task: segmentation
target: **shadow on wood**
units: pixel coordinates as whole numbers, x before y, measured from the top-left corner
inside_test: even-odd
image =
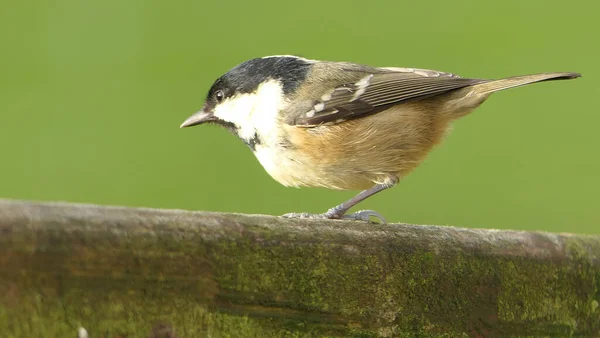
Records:
[[[84,327],[91,337],[203,337],[356,336],[360,337],[405,335],[434,336],[441,334],[476,336],[536,335],[559,336],[580,335],[597,337],[600,333],[600,237],[534,232],[505,231],[396,224],[385,225],[340,221],[291,220],[268,216],[143,209],[66,204],[36,203],[0,200],[0,337],[76,337],[78,328]]]

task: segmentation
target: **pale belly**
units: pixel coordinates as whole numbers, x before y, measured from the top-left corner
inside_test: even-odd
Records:
[[[310,187],[322,187],[334,189],[346,189],[342,185],[339,178],[333,178],[325,172],[322,166],[311,163],[307,159],[300,156],[293,150],[283,149],[275,147],[266,148],[258,145],[254,153],[260,163],[270,176],[283,185],[291,187],[299,187],[303,186]],[[373,184],[366,182],[367,186]]]
[[[396,180],[397,175],[392,175],[374,170],[365,171],[352,165],[341,159],[333,163],[317,162],[305,156],[300,155],[296,151],[287,149],[267,148],[258,146],[254,152],[256,157],[268,174],[281,184],[285,186],[294,187],[320,187],[339,190],[358,190],[367,189],[378,183],[388,183]]]

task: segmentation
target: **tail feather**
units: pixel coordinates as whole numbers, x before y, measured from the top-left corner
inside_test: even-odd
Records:
[[[570,72],[558,72],[556,73],[545,73],[528,75],[518,76],[498,80],[494,80],[479,84],[473,86],[473,89],[480,95],[490,94],[494,92],[502,90],[525,85],[538,82],[554,80],[560,80],[579,78],[582,74]]]

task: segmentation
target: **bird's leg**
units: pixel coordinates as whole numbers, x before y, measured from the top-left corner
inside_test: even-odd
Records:
[[[385,184],[378,184],[368,189],[361,192],[352,198],[330,209],[326,212],[322,214],[296,213],[290,213],[283,215],[283,217],[294,218],[310,218],[333,219],[350,219],[355,220],[370,221],[370,217],[374,217],[378,219],[383,223],[386,223],[384,217],[375,211],[371,210],[361,210],[355,213],[346,215],[348,210],[367,198],[393,186],[396,182]]]
[[[360,210],[355,213],[346,215],[347,211],[365,199],[393,186],[389,184],[378,184],[368,189],[360,192],[360,193],[348,200],[330,209],[323,214],[330,219],[342,219],[340,218],[369,221],[371,216],[379,219],[382,223],[386,223],[384,217],[377,212],[372,210]]]

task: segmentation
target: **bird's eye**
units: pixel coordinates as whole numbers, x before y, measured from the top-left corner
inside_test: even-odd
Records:
[[[215,94],[216,99],[219,103],[220,102],[224,99],[224,92],[222,90],[218,90]]]

